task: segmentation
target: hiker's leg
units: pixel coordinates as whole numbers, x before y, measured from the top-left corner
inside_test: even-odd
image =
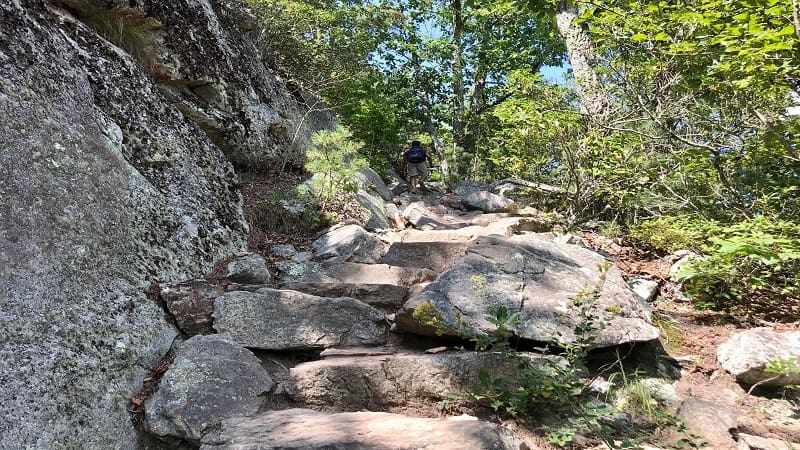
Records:
[[[424,182],[426,181],[429,174],[429,171],[426,163],[424,162],[419,164],[418,171],[419,177],[419,181],[418,185],[421,190],[425,190],[425,186]]]

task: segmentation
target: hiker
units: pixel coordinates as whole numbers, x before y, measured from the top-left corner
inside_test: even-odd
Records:
[[[417,185],[421,191],[425,190],[424,182],[426,181],[429,174],[429,169],[426,162],[432,164],[430,156],[422,146],[420,141],[414,140],[411,144],[410,148],[405,149],[402,154],[401,171],[406,174],[413,194],[417,192]]]

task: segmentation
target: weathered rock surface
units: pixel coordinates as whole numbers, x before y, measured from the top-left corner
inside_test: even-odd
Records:
[[[255,292],[229,292],[217,298],[214,307],[214,327],[218,332],[230,334],[233,340],[246,347],[270,350],[293,350],[316,349],[337,346],[351,346],[381,344],[385,342],[388,325],[383,314],[370,306],[351,298],[323,298],[295,291],[263,288]]]
[[[164,375],[155,394],[145,404],[146,418],[148,430],[157,436],[182,438],[196,443],[211,428],[216,427],[223,419],[256,414],[262,402],[261,396],[271,390],[274,384],[268,373],[262,367],[258,358],[249,351],[236,344],[225,335],[194,336],[178,346],[174,362]]]
[[[364,168],[358,170],[355,175],[354,179],[358,188],[368,192],[374,192],[385,201],[391,201],[393,197],[392,193],[386,185],[381,177],[372,168]]]
[[[264,258],[257,254],[251,254],[231,261],[227,266],[227,273],[226,277],[233,282],[243,284],[266,284],[271,280],[271,276],[266,266],[266,262]]]
[[[414,242],[410,243],[404,242],[398,242],[391,245],[385,255],[381,258],[380,262],[388,265],[411,267],[426,268],[438,273],[444,270],[465,253],[468,244],[464,243],[435,242],[427,243]]]
[[[738,448],[733,436],[738,430],[738,422],[735,414],[729,409],[721,405],[694,398],[689,398],[682,403],[678,409],[677,416],[687,423],[689,433],[698,436],[696,443],[705,442],[709,448],[724,450],[734,450]]]
[[[401,286],[390,284],[367,284],[361,283],[357,284],[343,283],[312,283],[291,282],[281,285],[281,289],[294,290],[321,297],[350,297],[379,308],[393,308],[394,311],[402,305],[409,290],[407,286]]]
[[[469,208],[481,210],[481,211],[490,213],[495,212],[500,212],[508,210],[514,203],[513,201],[500,195],[494,194],[487,191],[479,191],[469,193],[466,195],[461,197],[462,203]]]
[[[302,165],[305,150],[311,145],[311,134],[320,129],[333,129],[336,123],[335,118],[319,100],[292,83],[284,81],[268,68],[248,32],[257,29],[257,21],[244,9],[235,3],[210,3],[206,0],[178,0],[167,2],[153,1],[139,2],[140,7],[164,25],[159,34],[160,45],[147,63],[159,84],[160,93],[189,120],[197,125],[237,166],[258,168],[268,164]]]
[[[312,244],[317,259],[333,262],[348,261],[356,263],[373,263],[379,260],[385,252],[384,246],[381,240],[358,225],[350,224],[341,226],[335,226],[328,230]]]
[[[328,414],[306,409],[291,409],[282,411],[269,412],[253,418],[232,419],[224,422],[221,430],[205,437],[201,450],[261,449],[266,450],[288,449],[331,450],[415,450],[419,449],[434,450],[518,450],[522,448],[522,440],[496,425],[483,422],[471,417],[456,417],[445,419],[413,418],[395,414],[376,412],[355,412]]]
[[[424,202],[413,202],[404,208],[402,215],[410,224],[417,228],[425,230],[453,230],[469,226],[469,223],[465,221],[454,220],[451,216],[436,214],[431,211]]]
[[[455,194],[462,198],[470,194],[475,192],[488,191],[490,190],[490,185],[486,183],[469,180],[465,180],[457,184],[454,190]]]
[[[297,249],[291,244],[277,244],[269,247],[269,253],[272,255],[281,257],[286,258],[291,258],[298,253]]]
[[[192,336],[198,334],[208,334],[213,333],[212,322],[213,303],[216,298],[226,292],[222,287],[204,280],[193,280],[179,283],[167,283],[160,285],[160,295],[168,310],[175,320],[179,328],[185,335]]]
[[[733,335],[719,346],[717,350],[717,358],[722,367],[736,377],[736,381],[751,385],[757,383],[769,386],[783,386],[793,384],[800,384],[800,372],[778,377],[773,373],[766,373],[765,369],[769,361],[780,361],[792,358],[800,361],[800,330],[790,331],[776,331],[769,328],[754,328]]]
[[[435,331],[418,323],[413,317],[414,311],[425,303],[431,304],[442,314],[442,318],[454,326],[458,325],[458,315],[473,330],[490,331],[496,329],[485,317],[494,315],[502,305],[510,312],[520,312],[520,323],[509,328],[520,337],[537,341],[565,343],[576,342],[575,328],[580,322],[580,307],[573,301],[582,289],[590,290],[601,282],[598,266],[606,260],[598,254],[576,246],[558,246],[542,235],[528,234],[508,237],[494,236],[481,237],[469,247],[465,256],[421,291],[410,298],[395,318],[399,330],[424,335],[434,335]],[[648,341],[658,338],[659,332],[650,322],[648,307],[632,293],[616,268],[612,266],[608,271],[598,299],[584,298],[588,313],[595,317],[599,329],[593,331],[595,341],[592,347],[603,347],[629,342]]]
[[[408,286],[432,280],[437,276],[432,270],[420,268],[391,266],[386,264],[365,264],[345,262],[341,263],[319,263],[313,262],[303,263],[283,262],[276,265],[282,273],[283,283],[297,282],[328,283],[333,283],[337,282],[353,284],[388,284],[402,286]]]
[[[482,352],[447,352],[434,354],[405,354],[365,357],[334,357],[301,364],[291,369],[287,390],[296,401],[319,408],[334,408],[340,410],[381,409],[390,406],[403,406],[438,401],[450,394],[473,388],[483,370],[493,378],[505,380],[509,386],[514,386],[518,376],[517,364],[500,353]],[[535,364],[543,366],[553,360],[542,357],[533,360]]]
[[[786,450],[800,448],[800,443],[792,442],[788,442],[778,439],[755,436],[743,433],[738,433],[739,441],[747,445],[750,450]]]
[[[657,282],[652,280],[640,278],[635,278],[629,281],[629,284],[634,293],[640,298],[645,301],[650,302],[654,301],[658,295],[659,291],[659,286]]]
[[[378,194],[374,194],[364,190],[359,190],[355,196],[355,200],[369,213],[364,227],[368,230],[376,230],[393,228],[389,220],[385,202]]]

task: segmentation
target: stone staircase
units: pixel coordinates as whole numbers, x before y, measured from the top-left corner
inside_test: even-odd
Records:
[[[411,222],[420,228],[365,235],[353,225],[332,229],[315,244],[316,260],[303,262],[287,260],[276,265],[279,276],[265,285],[231,285],[226,289],[199,281],[162,286],[162,296],[184,334],[195,335],[176,346],[176,358],[153,396],[145,404],[148,432],[165,439],[181,439],[203,449],[421,449],[509,449],[538,448],[505,428],[470,417],[443,418],[434,405],[452,394],[474,387],[482,371],[513,386],[517,367],[498,353],[447,350],[427,328],[417,323],[412,312],[424,302],[432,302],[448,321],[458,310],[460,319],[477,330],[492,330],[484,318],[501,305],[520,312],[524,320],[515,333],[542,342],[559,342],[569,338],[576,319],[568,307],[577,290],[600,279],[595,265],[604,258],[578,246],[556,246],[548,236],[535,233],[546,227],[541,218],[459,211],[440,205],[437,196],[400,195],[399,202]],[[656,339],[658,334],[649,322],[647,307],[630,293],[617,271],[609,270],[599,308],[617,326],[598,337],[603,346]],[[283,363],[292,352],[314,353],[313,360],[297,364]],[[536,364],[564,364],[556,357],[530,354]],[[280,395],[284,402],[267,401]],[[268,406],[281,404],[280,411]]]

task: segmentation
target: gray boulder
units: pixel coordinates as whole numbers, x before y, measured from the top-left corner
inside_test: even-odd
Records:
[[[719,346],[717,350],[717,358],[722,367],[734,376],[738,382],[752,385],[758,383],[769,386],[783,386],[795,384],[800,384],[800,343],[800,330],[790,331],[778,331],[768,328],[755,328],[734,334]],[[797,371],[785,376],[780,376],[765,371],[769,361],[781,361],[794,357]]]
[[[338,346],[351,346],[381,344],[386,341],[388,326],[384,315],[370,306],[351,298],[323,298],[295,291],[263,288],[254,293],[246,292],[229,292],[217,298],[214,307],[214,327],[218,332],[230,334],[233,340],[246,347],[274,350],[298,350],[317,349]]]
[[[170,313],[183,333],[189,336],[200,334],[213,334],[212,323],[213,301],[225,292],[222,287],[204,280],[192,280],[178,283],[167,283],[160,285],[160,295]]]
[[[357,187],[361,190],[375,193],[385,201],[391,201],[393,197],[392,193],[378,174],[372,168],[362,168],[357,171],[354,177]]]
[[[269,283],[271,276],[266,266],[266,262],[264,258],[257,254],[252,254],[236,259],[227,264],[227,278],[234,283],[247,284],[264,284]]]
[[[234,343],[226,335],[194,336],[178,346],[174,362],[164,375],[155,394],[145,404],[147,430],[156,436],[182,438],[196,443],[208,430],[218,426],[223,419],[256,414],[262,402],[261,396],[273,389],[274,383],[255,355]]]
[[[257,417],[234,419],[224,422],[221,430],[205,437],[201,450],[216,450],[253,449],[268,450],[291,449],[326,450],[373,450],[377,449],[394,450],[471,450],[475,449],[516,450],[529,447],[520,439],[504,428],[467,416],[446,418],[414,418],[396,414],[377,412],[351,412],[331,414],[305,409],[290,409],[265,413]]]
[[[359,190],[355,196],[356,202],[364,208],[368,213],[367,221],[363,226],[368,230],[376,230],[393,228],[388,219],[388,214],[386,209],[384,200],[380,197],[372,194],[364,190]]]
[[[490,236],[480,238],[468,248],[466,255],[421,291],[410,298],[395,317],[398,330],[431,336],[437,331],[417,322],[412,314],[423,305],[431,305],[442,314],[442,319],[458,328],[462,322],[470,332],[485,332],[494,330],[495,326],[486,320],[486,316],[494,316],[500,307],[520,314],[520,322],[509,328],[519,337],[541,342],[576,343],[581,338],[592,338],[593,342],[584,342],[589,347],[604,347],[630,342],[650,341],[658,338],[659,332],[650,322],[648,306],[631,292],[616,267],[610,267],[603,282],[597,267],[606,260],[597,253],[572,245],[560,246],[547,239],[545,235],[529,234],[508,237]],[[581,315],[592,317],[595,327],[589,335],[576,336],[575,329],[582,322]],[[579,296],[580,291],[590,291],[602,283],[602,287],[596,298],[590,294]]]
[[[271,255],[278,256],[284,258],[291,258],[298,253],[297,249],[291,244],[277,244],[269,247],[269,252]]]
[[[629,284],[634,293],[640,298],[645,301],[650,302],[654,301],[658,295],[659,291],[659,286],[657,282],[652,280],[641,278],[635,278],[629,281]]]
[[[489,213],[506,211],[512,207],[514,203],[513,201],[505,197],[486,191],[479,191],[469,193],[461,197],[463,204],[469,208],[478,210]]]
[[[364,357],[333,357],[301,364],[290,369],[290,378],[287,389],[291,397],[299,402],[316,407],[344,410],[378,409],[393,405],[410,405],[436,402],[445,398],[450,394],[473,388],[478,381],[481,372],[486,372],[494,380],[502,380],[512,389],[519,384],[519,368],[516,361],[501,353],[483,352],[447,352],[434,354],[405,354]],[[533,364],[546,370],[549,364],[562,363],[560,359],[537,356],[531,356]]]
[[[312,244],[316,259],[332,262],[348,261],[356,263],[373,263],[379,260],[384,252],[383,242],[377,237],[358,225],[352,224],[331,227]]]

